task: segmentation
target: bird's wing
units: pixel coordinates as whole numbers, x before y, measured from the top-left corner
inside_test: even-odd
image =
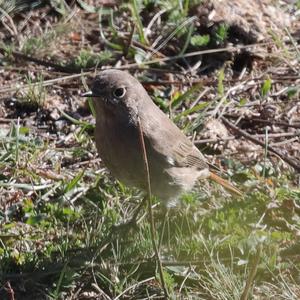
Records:
[[[180,131],[178,127],[167,118],[156,106],[151,113],[143,115],[142,121],[148,120],[142,124],[145,139],[149,148],[151,148],[150,155],[152,155],[153,161],[158,161],[159,164],[163,163],[169,166],[185,167],[189,167],[201,170],[209,170],[209,165],[202,154],[186,136]],[[242,195],[242,193],[229,182],[210,171],[209,176],[210,179],[220,184],[231,192],[238,195]]]
[[[172,121],[156,106],[151,102],[146,103],[141,112],[141,120],[144,134],[150,148],[152,148],[152,154],[156,155],[166,163],[170,165],[181,167],[190,167],[201,170],[209,168],[202,154],[194,145]]]
[[[208,166],[203,155],[202,154],[186,137],[185,139],[181,139],[174,145],[173,150],[174,155],[173,159],[174,159],[176,165],[180,167],[190,167],[195,168],[200,170],[204,169],[208,169]]]

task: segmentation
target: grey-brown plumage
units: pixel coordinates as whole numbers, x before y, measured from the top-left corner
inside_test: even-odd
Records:
[[[172,206],[183,192],[191,190],[198,179],[210,177],[211,173],[203,155],[169,118],[156,106],[140,83],[127,72],[111,69],[103,71],[96,77],[92,86],[92,91],[96,112],[96,124],[95,135],[98,152],[107,167],[115,177],[127,185],[134,186],[146,191],[144,160],[139,133],[139,122],[143,132],[149,167],[152,193],[157,197],[167,206]]]

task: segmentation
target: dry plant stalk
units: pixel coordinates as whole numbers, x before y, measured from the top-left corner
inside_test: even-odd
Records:
[[[162,263],[160,259],[158,247],[155,240],[156,240],[155,229],[152,207],[151,183],[150,178],[149,167],[144,139],[142,126],[140,120],[138,119],[139,138],[144,162],[145,172],[145,179],[147,186],[147,196],[146,196],[148,200],[148,210],[150,222],[150,226],[151,238],[153,248],[158,266],[159,274],[160,274],[161,284],[166,298],[170,298],[168,292],[164,278]]]

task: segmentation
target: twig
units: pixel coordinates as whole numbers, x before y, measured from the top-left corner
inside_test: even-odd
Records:
[[[181,295],[181,292],[184,287],[185,283],[189,277],[191,273],[192,269],[193,270],[190,266],[187,273],[186,271],[186,274],[180,285],[179,292]]]
[[[105,299],[111,300],[112,298],[105,293],[99,286],[99,285],[95,283],[91,283],[91,286],[97,291],[99,295],[96,295],[101,299],[103,297]],[[76,293],[73,297],[72,299],[76,299],[81,298],[77,295],[79,294],[77,291]],[[97,279],[96,281],[95,276],[93,271],[92,269],[94,281],[97,282]]]
[[[253,262],[249,275],[247,279],[245,287],[240,299],[241,300],[247,300],[249,296],[249,293],[255,277],[261,254],[262,250],[262,245],[260,244],[256,252]]]
[[[150,34],[151,32],[151,28],[157,19],[159,19],[163,13],[164,14],[166,11],[167,13],[167,9],[161,9],[163,10],[159,10],[153,17],[148,24],[148,25],[145,30],[145,34],[146,36]]]
[[[298,48],[298,46],[295,40],[291,34],[288,28],[286,26],[285,30],[295,50],[298,56],[298,60],[300,57],[300,52]]]
[[[265,140],[264,156],[263,163],[264,161],[263,166],[263,170],[262,175],[263,173],[263,178],[267,177],[266,176],[266,167],[268,152],[269,143],[268,132],[268,127],[265,127],[265,137],[264,142]]]
[[[0,53],[3,55],[9,54],[15,57],[23,60],[30,61],[39,65],[45,66],[47,67],[51,67],[57,70],[57,71],[69,73],[74,73],[78,71],[78,69],[68,67],[57,64],[50,61],[48,61],[40,59],[30,56],[24,54],[16,51],[8,51],[1,47],[0,48]]]
[[[232,47],[221,48],[215,49],[211,49],[200,51],[193,52],[182,55],[177,55],[169,57],[165,57],[151,60],[143,62],[144,66],[163,62],[175,60],[186,57],[191,57],[204,54],[223,52],[232,52],[237,51],[241,49],[246,49],[255,47],[259,45],[261,46],[271,44],[268,42],[266,43],[261,43]],[[53,79],[49,80],[43,82],[42,86],[48,86],[60,81],[73,79],[78,78],[82,76],[90,75],[96,71],[94,70],[90,71],[86,71],[79,74],[74,74]],[[140,67],[140,63],[134,63],[121,66],[116,69],[131,69]],[[8,92],[17,91],[20,87],[12,86],[14,87],[9,87],[0,89],[0,94]],[[22,88],[23,89],[35,86],[36,85],[40,85],[40,82],[36,83],[33,83],[29,85],[23,85]]]
[[[242,120],[243,120],[254,123],[254,122],[261,123],[269,125],[274,125],[288,127],[295,128],[299,128],[300,130],[300,123],[292,124],[285,122],[270,120],[266,120],[258,118],[249,118],[243,117]],[[238,118],[241,116],[236,115],[226,114],[224,114],[224,117],[233,118]]]
[[[234,136],[226,136],[228,137],[218,138],[202,139],[193,141],[195,145],[200,144],[213,143],[217,143],[223,141],[228,141],[236,139],[236,137]],[[269,139],[275,138],[286,137],[295,137],[300,136],[300,131],[296,131],[298,132],[292,132],[274,133],[269,133],[268,136]],[[251,135],[252,137],[257,138],[265,137],[265,134],[258,134],[254,135]],[[276,147],[278,145],[283,142],[278,142],[280,143],[276,143]]]
[[[151,60],[143,62],[144,65],[159,63],[169,61],[185,58],[190,57],[206,54],[216,53],[225,52],[234,52],[243,49],[249,49],[253,48],[257,46],[260,46],[269,45],[273,43],[267,42],[265,43],[259,43],[248,45],[237,46],[231,47],[218,48],[214,49],[210,49],[192,52],[181,55],[178,55],[167,57],[156,59]],[[133,67],[139,65],[138,63],[131,63],[133,64],[129,64],[125,67]]]
[[[300,130],[300,124],[291,124],[284,122],[268,120],[265,120],[257,118],[252,118],[254,119],[247,119],[250,121],[262,123],[270,125],[274,125],[290,127],[295,128],[299,128]]]
[[[132,26],[130,34],[128,39],[127,42],[126,46],[124,48],[123,52],[123,56],[126,58],[129,52],[129,50],[132,44],[133,37],[135,30],[135,24],[133,23],[131,23],[131,27]]]
[[[89,71],[87,72],[83,72],[79,74],[75,74],[64,76],[57,78],[52,79],[43,81],[42,85],[43,87],[53,85],[58,82],[62,82],[63,81],[81,77],[82,76],[89,75],[93,72]],[[37,82],[33,83],[24,85],[20,85],[16,86],[16,85],[13,86],[0,89],[0,94],[3,93],[13,92],[18,90],[20,89],[24,90],[25,89],[31,88],[37,86],[42,84],[40,83],[41,82]],[[4,98],[0,98],[0,102],[2,99]]]
[[[0,118],[0,123],[7,123],[16,122],[17,120],[18,119],[4,118]]]
[[[152,208],[152,197],[151,188],[150,175],[146,149],[145,144],[143,133],[143,129],[139,118],[138,121],[139,136],[144,163],[147,187],[148,205],[149,214],[150,222],[150,227],[151,237],[153,248],[157,262],[161,281],[161,284],[166,298],[170,298],[168,292],[164,278],[163,269],[162,263],[160,259],[159,252],[156,242],[155,230],[153,213]]]
[[[27,191],[38,191],[47,189],[52,187],[54,184],[50,183],[52,184],[34,185],[33,185],[25,183],[12,183],[0,181],[0,187],[8,188],[23,189]]]
[[[222,115],[221,119],[225,124],[226,125],[239,134],[249,140],[256,144],[261,145],[259,146],[265,147],[265,143],[255,138],[254,137],[230,122],[225,118]],[[269,154],[269,153],[273,153],[280,157],[280,158],[291,166],[298,172],[300,173],[300,166],[298,163],[287,157],[283,154],[277,150],[270,146],[268,146],[268,156]]]
[[[5,11],[2,7],[0,7],[0,11],[7,19],[10,23],[11,24],[11,28],[9,27],[3,19],[5,18],[1,17],[0,20],[5,28],[10,32],[10,34],[18,39],[18,31],[14,23],[13,19],[9,14],[9,13]]]
[[[293,138],[278,142],[272,143],[269,144],[272,146],[277,146],[275,147],[281,146],[286,144],[290,144],[294,142],[299,140],[298,137],[293,137]]]
[[[13,288],[11,286],[10,281],[7,281],[5,289],[9,295],[10,296],[10,300],[15,300],[15,294]]]
[[[144,280],[140,281],[135,284],[134,284],[131,286],[130,286],[127,288],[116,297],[113,299],[115,300],[119,299],[128,292],[128,291],[133,290],[140,285],[145,283],[154,279],[154,277],[149,277],[151,278],[148,278]]]

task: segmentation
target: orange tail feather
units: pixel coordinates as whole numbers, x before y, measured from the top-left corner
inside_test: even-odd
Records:
[[[226,180],[211,172],[210,173],[209,178],[215,182],[219,184],[224,187],[224,188],[230,192],[239,196],[243,196],[242,192],[238,189],[233,186],[230,182]]]

